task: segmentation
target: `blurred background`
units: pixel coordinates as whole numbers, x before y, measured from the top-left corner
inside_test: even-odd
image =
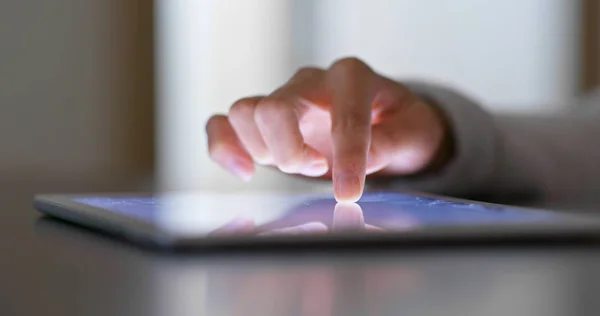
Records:
[[[96,0],[2,0],[0,6],[0,185],[12,185],[26,179],[36,179],[38,191],[74,190],[167,189],[203,189],[234,190],[269,188],[313,190],[327,189],[327,184],[306,183],[262,169],[250,184],[241,183],[209,161],[203,125],[211,114],[226,111],[232,102],[244,96],[268,93],[289,78],[297,67],[308,64],[325,67],[337,58],[348,55],[359,56],[381,73],[397,78],[417,78],[450,84],[478,99],[491,111],[546,112],[564,108],[572,98],[591,90],[600,80],[598,20],[600,4],[593,0],[568,1],[562,0],[453,1],[437,0]]]

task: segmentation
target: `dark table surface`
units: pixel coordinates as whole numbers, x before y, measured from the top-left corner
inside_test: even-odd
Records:
[[[83,181],[50,181],[11,179],[0,179],[0,298],[0,315],[306,315],[488,315],[570,315],[600,315],[600,245],[545,245],[521,247],[458,247],[403,250],[388,247],[384,249],[269,251],[244,251],[176,254],[143,250],[130,245],[65,223],[43,218],[30,207],[32,194],[43,191],[106,191],[143,189],[143,185],[126,181],[113,181],[92,185]]]

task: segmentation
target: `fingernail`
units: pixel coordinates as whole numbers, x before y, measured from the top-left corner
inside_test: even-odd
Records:
[[[324,175],[328,170],[328,166],[327,161],[323,160],[314,162],[310,165],[302,170],[301,174],[311,177],[316,177]]]
[[[255,223],[253,219],[249,217],[237,217],[219,229],[218,232],[220,233],[231,234],[229,233],[241,234],[253,232],[255,227]]]
[[[250,163],[244,160],[240,159],[237,159],[232,162],[232,166],[228,169],[231,170],[234,175],[240,178],[244,181],[247,182],[251,180],[253,173],[253,167],[252,163]]]
[[[265,166],[273,163],[273,159],[270,155],[267,154],[263,155],[254,157],[256,163],[260,164],[258,165],[263,165]]]
[[[334,191],[335,197],[338,202],[356,202],[360,198],[362,191],[360,183],[361,182],[359,176],[355,174],[349,174],[341,173],[343,174],[336,175],[334,183]]]
[[[237,175],[242,181],[246,182],[250,182],[250,181],[252,178],[252,173],[251,173],[244,171],[237,171]]]

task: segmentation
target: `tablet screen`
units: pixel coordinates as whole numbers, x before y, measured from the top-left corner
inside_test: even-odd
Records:
[[[150,222],[162,229],[176,234],[196,237],[209,235],[214,236],[230,234],[265,235],[284,234],[329,233],[339,231],[382,232],[416,229],[427,226],[483,225],[497,224],[544,223],[558,221],[564,216],[558,213],[465,202],[460,202],[396,193],[367,193],[356,203],[337,203],[330,195],[308,195],[298,196],[252,193],[236,194],[200,193],[198,194],[166,194],[149,197],[98,197],[90,196],[73,198],[74,201]]]

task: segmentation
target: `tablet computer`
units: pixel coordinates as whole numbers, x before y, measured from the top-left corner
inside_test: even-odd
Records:
[[[377,242],[408,243],[435,243],[530,240],[572,238],[597,239],[600,235],[600,219],[590,216],[469,201],[420,193],[394,192],[368,192],[356,203],[337,203],[330,194],[291,194],[250,192],[246,193],[223,193],[202,191],[190,193],[52,195],[35,195],[34,204],[37,210],[64,220],[124,238],[138,244],[172,248],[298,244],[314,243],[325,244],[349,244]]]

